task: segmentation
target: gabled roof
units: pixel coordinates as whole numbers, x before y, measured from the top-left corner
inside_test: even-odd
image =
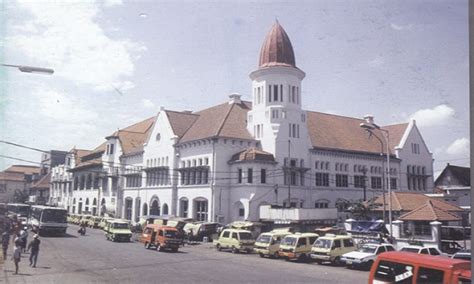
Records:
[[[448,163],[446,167],[444,168],[442,172],[438,177],[435,182],[435,185],[440,185],[440,184],[447,175],[451,174],[455,179],[457,181],[462,184],[457,184],[455,185],[466,186],[470,186],[470,168],[468,167],[463,167],[451,165]]]
[[[23,182],[25,181],[23,173],[15,172],[11,172],[3,171],[5,172],[0,172],[0,182],[8,181]]]
[[[435,206],[445,211],[456,212],[461,212],[465,210],[457,206],[441,200],[427,196],[423,193],[403,192],[396,192],[392,191],[391,197],[392,207],[392,211],[402,211],[406,212],[414,210],[429,201]],[[373,203],[379,205],[378,207],[374,208],[374,210],[379,211],[383,211],[383,196],[378,196]],[[388,203],[388,194],[385,194],[386,198],[386,210],[390,209],[389,208]]]
[[[49,189],[50,185],[51,173],[46,174],[48,175],[43,176],[40,180],[33,184],[32,189]]]
[[[234,154],[229,162],[234,162],[253,161],[274,162],[275,162],[275,158],[274,158],[273,154],[254,148],[250,148],[243,151]]]
[[[386,146],[385,140],[382,132],[378,130],[374,130],[375,134],[380,138],[383,144],[375,137],[370,137],[367,131],[360,127],[360,123],[365,121],[361,119],[323,113],[319,112],[307,111],[307,119],[309,134],[313,147],[318,148],[352,151],[378,153],[385,152]],[[390,131],[390,147],[392,155],[394,146],[398,145],[402,137],[408,126],[408,123],[385,126],[382,127]]]
[[[247,130],[246,125],[247,113],[251,108],[251,103],[243,101],[240,103],[224,103],[201,111],[194,113],[199,116],[197,119],[181,138],[180,142],[184,142],[213,137],[223,137],[243,139],[253,140],[253,138]]]
[[[146,140],[154,124],[156,117],[154,116],[147,119],[115,132],[112,136],[117,136],[121,144],[122,150],[125,155],[133,152],[137,152],[143,150],[143,144]]]
[[[427,200],[425,204],[399,217],[400,220],[409,221],[460,221],[462,218],[455,214],[444,210],[439,207],[431,200]]]
[[[166,110],[165,112],[171,125],[173,131],[180,139],[199,117],[197,114],[195,114],[186,112],[182,112],[172,111]]]
[[[41,170],[40,167],[36,166],[24,165],[13,165],[11,166],[4,171],[7,172],[12,172],[26,174],[39,174]]]

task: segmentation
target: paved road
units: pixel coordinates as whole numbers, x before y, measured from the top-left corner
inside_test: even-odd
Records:
[[[70,226],[68,237],[42,237],[41,248],[37,268],[28,267],[28,260],[29,254],[24,254],[20,266],[19,275],[14,275],[10,249],[6,264],[4,277],[0,278],[0,282],[15,283],[100,283],[108,282],[135,283],[179,282],[204,283],[237,283],[241,282],[268,283],[367,283],[368,272],[354,270],[326,265],[287,262],[283,260],[263,259],[256,255],[234,254],[227,252],[219,252],[211,248],[209,243],[180,248],[179,253],[158,252],[154,250],[146,250],[139,242],[125,243],[115,243],[106,241],[102,231],[89,229],[86,236],[80,237],[76,234],[77,226]]]

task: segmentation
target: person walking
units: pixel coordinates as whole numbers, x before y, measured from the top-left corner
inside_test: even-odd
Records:
[[[26,251],[28,235],[28,228],[25,226],[20,232],[20,238],[22,243],[21,248],[22,246],[22,252],[25,253]]]
[[[14,261],[15,267],[15,273],[13,274],[18,274],[19,264],[19,263],[21,259],[21,244],[19,243],[15,243],[12,259]]]
[[[4,260],[8,259],[7,258],[7,252],[9,244],[10,236],[8,231],[5,231],[2,235],[2,247]]]
[[[39,237],[36,233],[33,237],[33,240],[29,243],[28,248],[28,249],[30,252],[30,256],[29,260],[30,262],[30,266],[35,267],[36,267],[37,259],[38,258],[40,242]]]

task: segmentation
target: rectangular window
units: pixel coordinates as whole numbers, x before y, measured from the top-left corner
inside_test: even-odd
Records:
[[[273,101],[277,101],[279,100],[278,89],[278,85],[273,85]]]
[[[283,85],[280,85],[280,101],[283,102]]]
[[[391,189],[397,189],[397,179],[395,178],[391,178],[390,181]]]
[[[268,85],[268,102],[272,102],[271,85]]]
[[[239,184],[242,183],[242,169],[238,169],[238,181],[237,181]]]
[[[380,177],[371,177],[371,187],[374,189],[381,189],[382,187],[382,178]]]
[[[418,275],[416,283],[443,283],[444,281],[444,271],[442,270],[434,269],[430,268],[420,267],[418,271]]]
[[[245,209],[243,208],[239,208],[239,217],[244,217],[245,215]]]
[[[329,174],[327,173],[316,173],[316,186],[329,186]]]
[[[357,188],[364,188],[365,184],[365,177],[363,176],[354,176],[354,187]]]
[[[348,187],[348,177],[347,175],[337,174],[336,175],[336,187]]]
[[[260,179],[262,184],[265,184],[266,182],[266,169],[261,169],[261,174]]]
[[[251,168],[248,169],[247,178],[247,183],[253,183],[253,169]]]
[[[114,152],[114,144],[110,144],[110,148],[109,149],[110,153],[108,154],[113,154]]]

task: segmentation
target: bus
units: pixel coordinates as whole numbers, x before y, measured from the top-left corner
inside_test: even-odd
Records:
[[[6,205],[6,209],[9,215],[10,214],[14,214],[16,215],[18,220],[22,222],[22,224],[26,224],[27,223],[27,219],[29,215],[30,211],[30,205],[26,204],[18,203],[7,203]]]
[[[47,233],[59,234],[64,235],[67,229],[67,210],[62,208],[51,207],[43,206],[38,206],[34,205],[36,206],[31,206],[31,212],[29,221],[29,225],[40,235]]]

